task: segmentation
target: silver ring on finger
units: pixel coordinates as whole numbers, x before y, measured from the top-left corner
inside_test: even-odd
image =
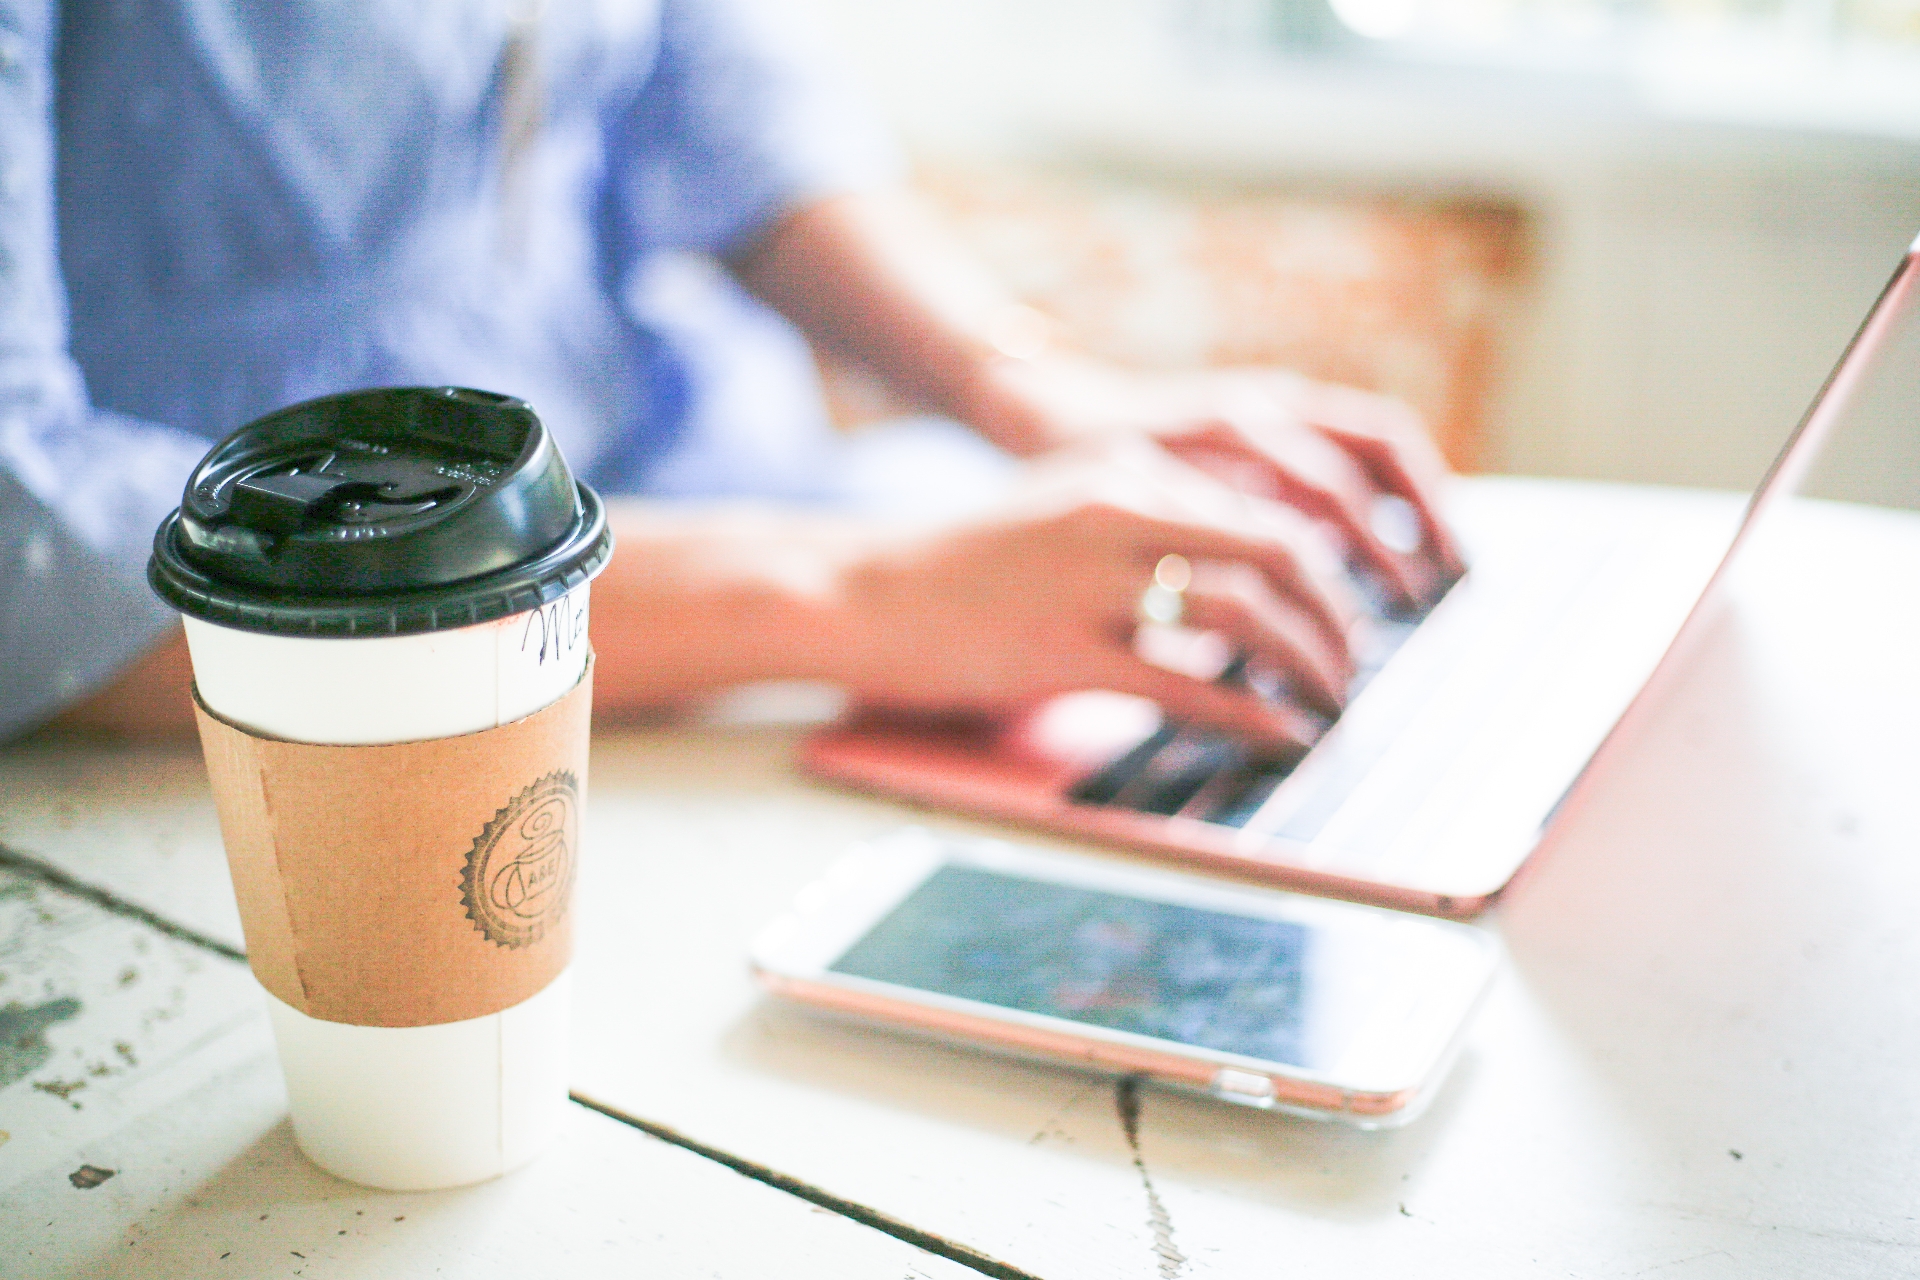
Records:
[[[1192,580],[1191,566],[1184,556],[1176,554],[1164,555],[1157,563],[1151,579],[1137,602],[1136,615],[1139,623],[1178,626],[1185,617],[1185,593]]]

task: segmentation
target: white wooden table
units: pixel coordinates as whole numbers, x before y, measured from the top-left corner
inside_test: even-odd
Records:
[[[605,732],[596,738],[577,993],[576,1092],[629,1124],[581,1108],[561,1150],[495,1185],[428,1197],[371,1194],[312,1171],[290,1147],[268,1039],[240,965],[125,916],[132,907],[231,947],[239,941],[210,806],[194,755],[39,743],[0,754],[0,843],[111,892],[112,912],[38,881],[0,880],[0,1007],[82,1003],[40,1031],[50,1054],[0,1096],[0,1275],[127,1274],[304,1274],[873,1274],[1082,1276],[1908,1276],[1920,1271],[1920,1020],[1913,1015],[1920,962],[1920,718],[1920,517],[1833,510],[1762,547],[1703,646],[1645,701],[1570,805],[1553,839],[1487,921],[1507,940],[1511,962],[1436,1108],[1407,1130],[1375,1135],[1146,1091],[1130,1133],[1113,1083],[827,1022],[760,996],[743,971],[745,940],[851,840],[913,820],[970,832],[994,828],[826,790],[794,775],[792,727],[691,728]],[[1609,496],[1530,485],[1481,487],[1471,497],[1491,510]],[[90,1191],[68,1181],[87,1164],[116,1174]]]
[[[243,964],[44,882],[0,867],[0,1277],[346,1277],[851,1276],[950,1280],[973,1272],[582,1107],[575,1107],[559,1149],[526,1170],[478,1187],[433,1194],[379,1194],[323,1174],[298,1154],[285,1119],[285,1096],[258,990]],[[94,755],[81,760],[8,760],[9,788],[47,763],[138,778],[152,763],[169,776],[171,761]],[[61,846],[67,861],[85,862],[86,847]],[[144,807],[136,788],[128,811]]]

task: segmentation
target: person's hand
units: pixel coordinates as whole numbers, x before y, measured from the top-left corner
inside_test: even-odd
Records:
[[[1460,561],[1439,514],[1436,490],[1446,470],[1412,409],[1388,398],[1319,383],[1276,369],[1231,369],[1175,374],[1134,371],[1049,349],[1053,325],[1044,315],[1014,302],[965,255],[910,196],[871,191],[820,200],[789,211],[728,260],[737,279],[793,322],[819,347],[873,373],[904,402],[963,421],[1016,455],[1033,457],[1078,440],[1113,434],[1145,434],[1236,489],[1284,501],[1339,530],[1347,552],[1405,604],[1428,603],[1462,571]]]
[[[1017,439],[1039,442],[1138,432],[1239,491],[1283,502],[1337,529],[1348,553],[1407,604],[1431,603],[1464,569],[1440,512],[1439,492],[1448,471],[1414,410],[1397,400],[1272,369],[1246,368],[1175,374],[1134,373],[1091,361],[1050,357],[1029,361],[1006,361],[996,365],[980,411],[990,420],[1017,422]]]
[[[866,705],[926,712],[1012,713],[1063,692],[1100,688],[1151,698],[1175,719],[1209,725],[1264,744],[1307,743],[1318,728],[1311,716],[1240,687],[1171,671],[1143,660],[1134,647],[1139,602],[1161,557],[1177,553],[1193,566],[1184,601],[1184,625],[1219,634],[1266,672],[1283,677],[1297,702],[1319,712],[1337,712],[1351,673],[1347,637],[1358,616],[1336,552],[1314,523],[1279,502],[1241,492],[1141,436],[1118,436],[1040,459],[1011,503],[989,518],[875,548],[850,562],[841,575],[836,678]]]

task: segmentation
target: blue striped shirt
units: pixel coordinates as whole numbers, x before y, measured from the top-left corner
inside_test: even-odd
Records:
[[[162,633],[172,617],[148,596],[141,574],[151,534],[206,445],[249,419],[291,402],[365,385],[457,383],[510,392],[534,402],[579,474],[614,492],[815,496],[831,446],[804,349],[780,321],[748,300],[713,263],[789,207],[887,178],[891,152],[770,16],[737,0],[74,0],[66,5],[0,0],[0,656],[0,738],[42,720],[104,680]]]

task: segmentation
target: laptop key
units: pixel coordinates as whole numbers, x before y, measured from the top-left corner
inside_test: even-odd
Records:
[[[1247,750],[1221,734],[1181,728],[1115,796],[1111,803],[1144,812],[1170,816],[1180,811],[1220,772],[1244,763]]]
[[[1179,813],[1227,826],[1244,826],[1299,763],[1305,750],[1284,759],[1254,759],[1242,745],[1222,734],[1169,721],[1130,750],[1077,784],[1069,794],[1076,803],[1112,805],[1163,815]],[[1363,608],[1374,620],[1354,654],[1356,669],[1348,695],[1355,698],[1415,630],[1427,612],[1402,611],[1387,603],[1385,589],[1365,575],[1357,576]],[[1285,682],[1256,676],[1242,652],[1217,676],[1217,683],[1244,685],[1277,702],[1291,698]]]
[[[1192,815],[1214,824],[1237,828],[1245,825],[1293,770],[1304,756],[1303,752],[1283,761],[1251,763],[1216,779],[1211,795],[1201,795]]]
[[[1110,804],[1149,765],[1162,749],[1180,733],[1181,725],[1167,721],[1137,745],[1075,785],[1068,794],[1074,802],[1085,804]]]
[[[1165,802],[1159,791],[1186,766],[1176,760],[1160,760],[1162,752],[1171,749],[1191,751],[1175,745],[1203,735],[1203,731],[1189,731],[1180,722],[1166,721],[1152,734],[1103,768],[1079,782],[1069,792],[1069,799],[1082,804],[1119,804],[1129,807],[1144,807],[1133,798],[1140,789],[1132,786],[1148,769],[1157,769],[1159,780],[1146,782],[1144,788],[1158,803]],[[1234,656],[1216,679],[1220,684],[1244,683],[1247,677],[1247,659],[1245,653]],[[1205,783],[1203,778],[1182,800],[1183,805]]]

